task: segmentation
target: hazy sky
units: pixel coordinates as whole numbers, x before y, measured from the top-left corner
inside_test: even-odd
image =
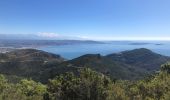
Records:
[[[0,0],[0,34],[36,34],[48,36],[50,37],[55,36],[55,37],[60,36],[67,36],[84,38],[101,40],[124,39],[165,39],[170,40],[170,0]]]

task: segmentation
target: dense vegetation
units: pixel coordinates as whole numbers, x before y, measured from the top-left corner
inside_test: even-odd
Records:
[[[46,84],[42,84],[38,82],[36,82],[30,79],[22,79],[20,82],[16,83],[12,83],[8,80],[2,75],[0,75],[0,100],[170,100],[170,64],[166,64],[162,66],[160,71],[142,80],[135,81],[117,80],[111,80],[109,77],[102,74],[94,71],[88,68],[83,68],[79,70],[79,74],[77,75],[72,74],[74,73],[66,73],[55,77],[54,79],[50,79],[48,83]]]

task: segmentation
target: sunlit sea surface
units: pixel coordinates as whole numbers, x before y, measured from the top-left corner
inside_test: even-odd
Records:
[[[41,50],[42,50],[56,54],[58,54],[67,59],[72,59],[80,56],[86,54],[98,54],[105,55],[113,53],[118,53],[122,51],[135,49],[138,48],[146,48],[151,50],[155,52],[163,55],[170,56],[170,41],[112,41],[108,42],[105,42],[100,44],[100,43],[79,44],[61,45],[55,45],[43,47],[37,48]]]

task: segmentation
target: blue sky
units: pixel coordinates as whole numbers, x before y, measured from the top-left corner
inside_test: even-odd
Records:
[[[164,40],[162,39],[170,40],[170,0],[0,0],[0,34],[32,34],[37,35],[35,34],[46,36],[53,37],[75,37],[88,39],[101,40],[128,39],[148,39],[146,40],[153,39],[157,39]]]

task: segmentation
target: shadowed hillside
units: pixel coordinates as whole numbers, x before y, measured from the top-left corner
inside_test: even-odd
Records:
[[[58,64],[64,61],[64,58],[63,58],[58,55],[53,54],[45,52],[40,50],[30,49],[20,49],[22,50],[17,50],[3,54],[0,54],[0,73],[8,75],[15,75],[25,77],[30,77],[36,80],[39,80],[39,76],[40,77],[43,70],[47,70],[48,69],[45,65],[49,63],[53,63],[54,62]]]
[[[109,75],[113,78],[124,79],[129,79],[131,80],[143,78],[146,74],[149,74],[157,70],[159,70],[160,66],[170,60],[170,58],[168,57],[157,54],[147,49],[141,48],[142,49],[137,49],[129,51],[126,51],[118,53],[111,54],[106,56],[102,56],[98,54],[89,54],[79,57],[68,62],[76,66],[87,67],[91,68],[92,69],[103,73],[107,75]]]
[[[170,57],[163,56],[159,54],[155,53],[150,50],[143,48],[139,49],[135,49],[130,51],[125,51],[120,53],[114,54],[110,54],[105,57],[107,57],[113,60],[113,61],[117,61],[122,63],[129,64],[129,65],[141,68],[143,68],[149,71],[158,70],[159,70],[160,66],[161,65],[169,60],[170,60]]]

